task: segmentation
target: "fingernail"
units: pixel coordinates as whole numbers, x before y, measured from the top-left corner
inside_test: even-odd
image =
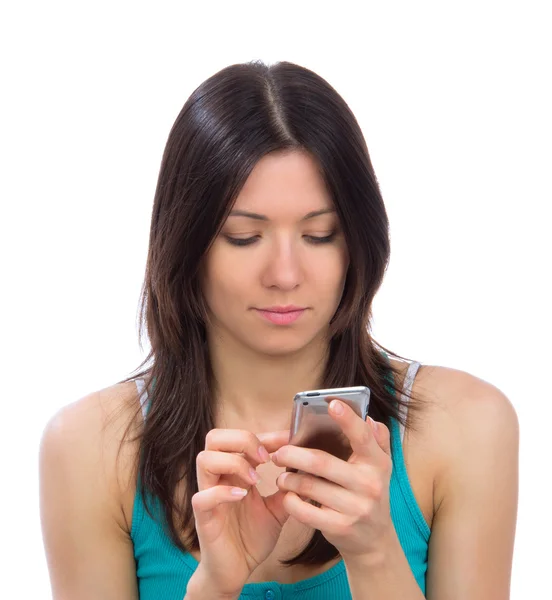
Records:
[[[375,421],[370,417],[369,416],[374,433],[375,432],[377,431],[378,425],[376,421]]]
[[[268,452],[264,446],[260,446],[258,450],[258,453],[262,461],[265,463],[270,461],[270,456]]]
[[[234,487],[234,488],[231,489],[231,494],[235,496],[244,496],[248,493],[246,489]]]
[[[330,404],[330,408],[335,414],[339,415],[343,414],[344,411],[342,403],[336,400],[333,400]]]
[[[252,468],[250,468],[249,471],[250,476],[254,482],[254,483],[258,483],[260,481],[260,477],[256,471]]]
[[[279,477],[279,483],[280,485],[284,484],[284,483],[287,478],[289,474],[290,473],[284,472]]]

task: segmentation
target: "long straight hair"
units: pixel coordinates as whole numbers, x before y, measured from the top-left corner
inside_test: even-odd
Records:
[[[142,341],[145,327],[152,349],[133,375],[120,383],[144,377],[151,401],[147,420],[132,441],[140,440],[136,466],[138,490],[150,515],[148,496],[160,504],[165,527],[175,545],[185,552],[200,549],[190,499],[197,492],[196,457],[204,447],[206,434],[214,427],[214,388],[206,336],[206,311],[201,285],[203,258],[216,237],[244,183],[258,161],[271,152],[307,151],[315,160],[335,206],[344,233],[350,258],[342,299],[330,325],[331,337],[323,381],[326,388],[366,384],[371,390],[370,416],[389,425],[392,418],[404,423],[393,373],[397,375],[384,353],[403,358],[376,343],[371,336],[371,305],[388,265],[390,250],[388,217],[361,129],[347,104],[328,82],[312,71],[285,61],[268,66],[258,61],[226,67],[202,83],[188,98],[170,131],[162,159],[154,200],[144,283],[141,295],[139,336]],[[285,565],[325,563],[340,554],[316,529],[307,545],[296,555],[280,562]],[[183,479],[184,498],[175,499],[176,488]]]

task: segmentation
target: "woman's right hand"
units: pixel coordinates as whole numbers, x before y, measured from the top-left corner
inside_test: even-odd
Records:
[[[245,430],[213,429],[206,436],[205,450],[199,453],[196,461],[198,486],[199,490],[191,499],[202,558],[194,578],[208,583],[210,589],[222,598],[238,597],[250,574],[267,558],[274,548],[288,515],[281,504],[286,492],[278,491],[270,496],[262,497],[256,487],[256,467],[270,460],[270,454],[289,442],[289,430],[256,435]]]

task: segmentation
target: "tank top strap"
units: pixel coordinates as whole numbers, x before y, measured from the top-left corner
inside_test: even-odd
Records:
[[[414,360],[409,366],[404,381],[402,390],[401,399],[403,402],[408,403],[414,380],[418,371],[422,364]],[[406,421],[408,410],[408,404],[400,406],[401,413]],[[405,426],[399,421],[401,443],[403,442],[405,431]]]
[[[148,404],[148,397],[144,379],[136,379],[135,382],[139,395],[141,408],[144,420],[146,419]]]

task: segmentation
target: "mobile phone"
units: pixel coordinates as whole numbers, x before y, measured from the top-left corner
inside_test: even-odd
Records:
[[[323,450],[346,461],[352,453],[349,441],[329,414],[328,409],[330,401],[337,398],[352,408],[358,416],[365,420],[368,414],[370,395],[370,388],[362,386],[313,390],[297,393],[294,398],[289,444],[303,447]],[[297,469],[287,468],[291,472],[297,472]]]

